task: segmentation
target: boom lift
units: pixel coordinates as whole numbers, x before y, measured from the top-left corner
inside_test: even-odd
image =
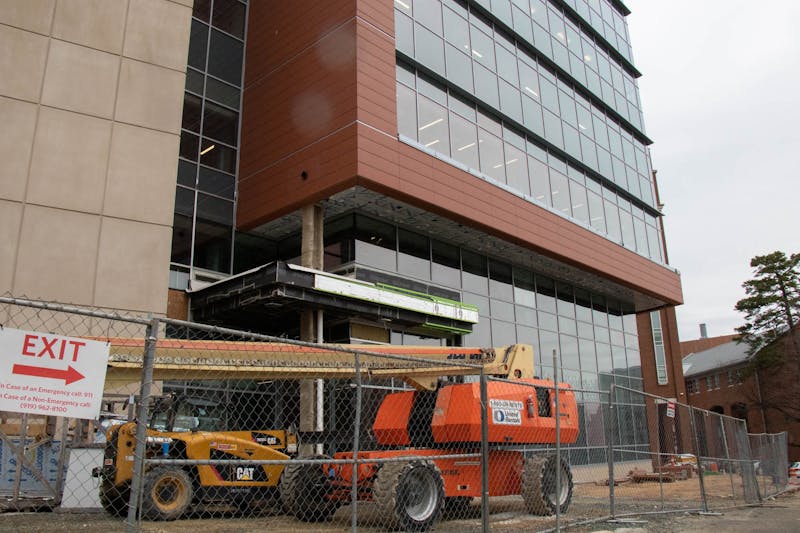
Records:
[[[191,341],[168,339],[159,341],[155,358],[154,379],[207,379],[212,371],[214,379],[351,378],[356,375],[352,352],[359,351],[359,372],[372,377],[401,378],[416,389],[389,393],[383,399],[372,427],[375,438],[382,449],[358,452],[359,466],[354,476],[351,452],[337,453],[329,464],[327,456],[315,456],[316,462],[291,462],[286,465],[261,465],[252,480],[220,479],[211,465],[151,468],[145,475],[143,509],[148,518],[172,519],[183,515],[209,488],[247,487],[278,491],[287,511],[302,521],[323,521],[352,499],[352,481],[357,479],[357,500],[375,502],[387,528],[427,529],[437,523],[445,509],[463,508],[481,494],[481,465],[478,459],[455,459],[451,456],[479,452],[481,437],[480,383],[441,383],[440,376],[485,374],[506,379],[488,382],[489,496],[521,494],[529,513],[544,515],[567,511],[572,495],[572,478],[567,462],[557,463],[554,455],[520,450],[527,445],[556,443],[554,381],[533,378],[533,349],[527,345],[487,348],[331,345],[321,346],[250,342]],[[254,459],[290,459],[294,434],[276,432],[272,444],[265,446],[246,436],[194,428],[190,433],[176,433],[173,428],[148,428],[148,457],[160,456],[195,459],[242,458],[245,443]],[[109,431],[100,492],[107,510],[108,495],[122,495],[130,482],[135,432],[135,422]],[[142,339],[116,339],[112,341],[107,381],[134,381],[140,379]],[[568,384],[559,383],[560,443],[574,443],[578,435],[578,415],[575,397]],[[561,481],[557,495],[555,479],[557,474]]]

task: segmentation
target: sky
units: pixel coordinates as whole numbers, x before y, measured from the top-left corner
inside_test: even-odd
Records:
[[[800,35],[795,26],[800,19],[800,0],[745,1],[741,0],[624,0],[632,13],[627,17],[635,65],[643,75],[639,80],[646,132],[654,142],[650,148],[662,202],[669,263],[681,273],[684,301],[677,309],[680,339],[689,341],[700,337],[699,323],[706,323],[709,337],[730,334],[745,320],[733,307],[745,294],[741,284],[752,277],[750,258],[779,250],[789,253],[800,252],[800,86]]]

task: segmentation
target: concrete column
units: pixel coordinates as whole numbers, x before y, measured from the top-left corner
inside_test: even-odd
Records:
[[[323,228],[323,208],[319,205],[307,205],[302,208],[301,261],[301,266],[322,270],[324,253]],[[300,431],[319,431],[323,430],[322,421],[322,380],[302,380],[300,384]],[[322,311],[311,308],[307,308],[301,312],[300,323],[300,338],[305,341],[312,342],[322,342]],[[301,445],[300,454],[309,455],[322,452],[312,444]]]

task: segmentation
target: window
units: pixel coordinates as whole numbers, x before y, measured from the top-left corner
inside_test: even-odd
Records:
[[[707,391],[715,390],[720,388],[719,383],[720,382],[719,378],[719,374],[714,374],[706,376],[706,387]]]
[[[691,394],[695,394],[699,393],[699,383],[697,379],[691,379],[686,381],[686,383],[687,393],[691,395]]]
[[[449,131],[447,111],[444,107],[424,97],[418,97],[418,114],[419,118],[418,137],[419,142],[427,148],[449,155]]]
[[[743,383],[742,382],[741,371],[739,368],[734,370],[727,370],[727,384],[729,387]]]
[[[212,29],[209,51],[210,49],[210,54],[208,62],[208,72],[213,75],[238,87],[241,83],[243,59],[243,46],[242,42],[223,33]]]
[[[659,310],[651,312],[651,326],[653,334],[653,339],[655,358],[655,364],[658,384],[663,385],[667,384],[668,380],[666,364],[666,356],[664,346],[662,329]]]

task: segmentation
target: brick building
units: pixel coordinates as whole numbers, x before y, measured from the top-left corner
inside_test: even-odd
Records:
[[[713,347],[687,355],[683,360],[683,369],[689,405],[746,420],[750,433],[769,433],[788,432],[789,456],[790,461],[800,460],[800,424],[797,420],[800,391],[798,365],[796,358],[788,357],[776,366],[748,372],[750,358],[747,353],[748,346],[734,341],[725,341]],[[793,353],[790,349],[782,353]]]

